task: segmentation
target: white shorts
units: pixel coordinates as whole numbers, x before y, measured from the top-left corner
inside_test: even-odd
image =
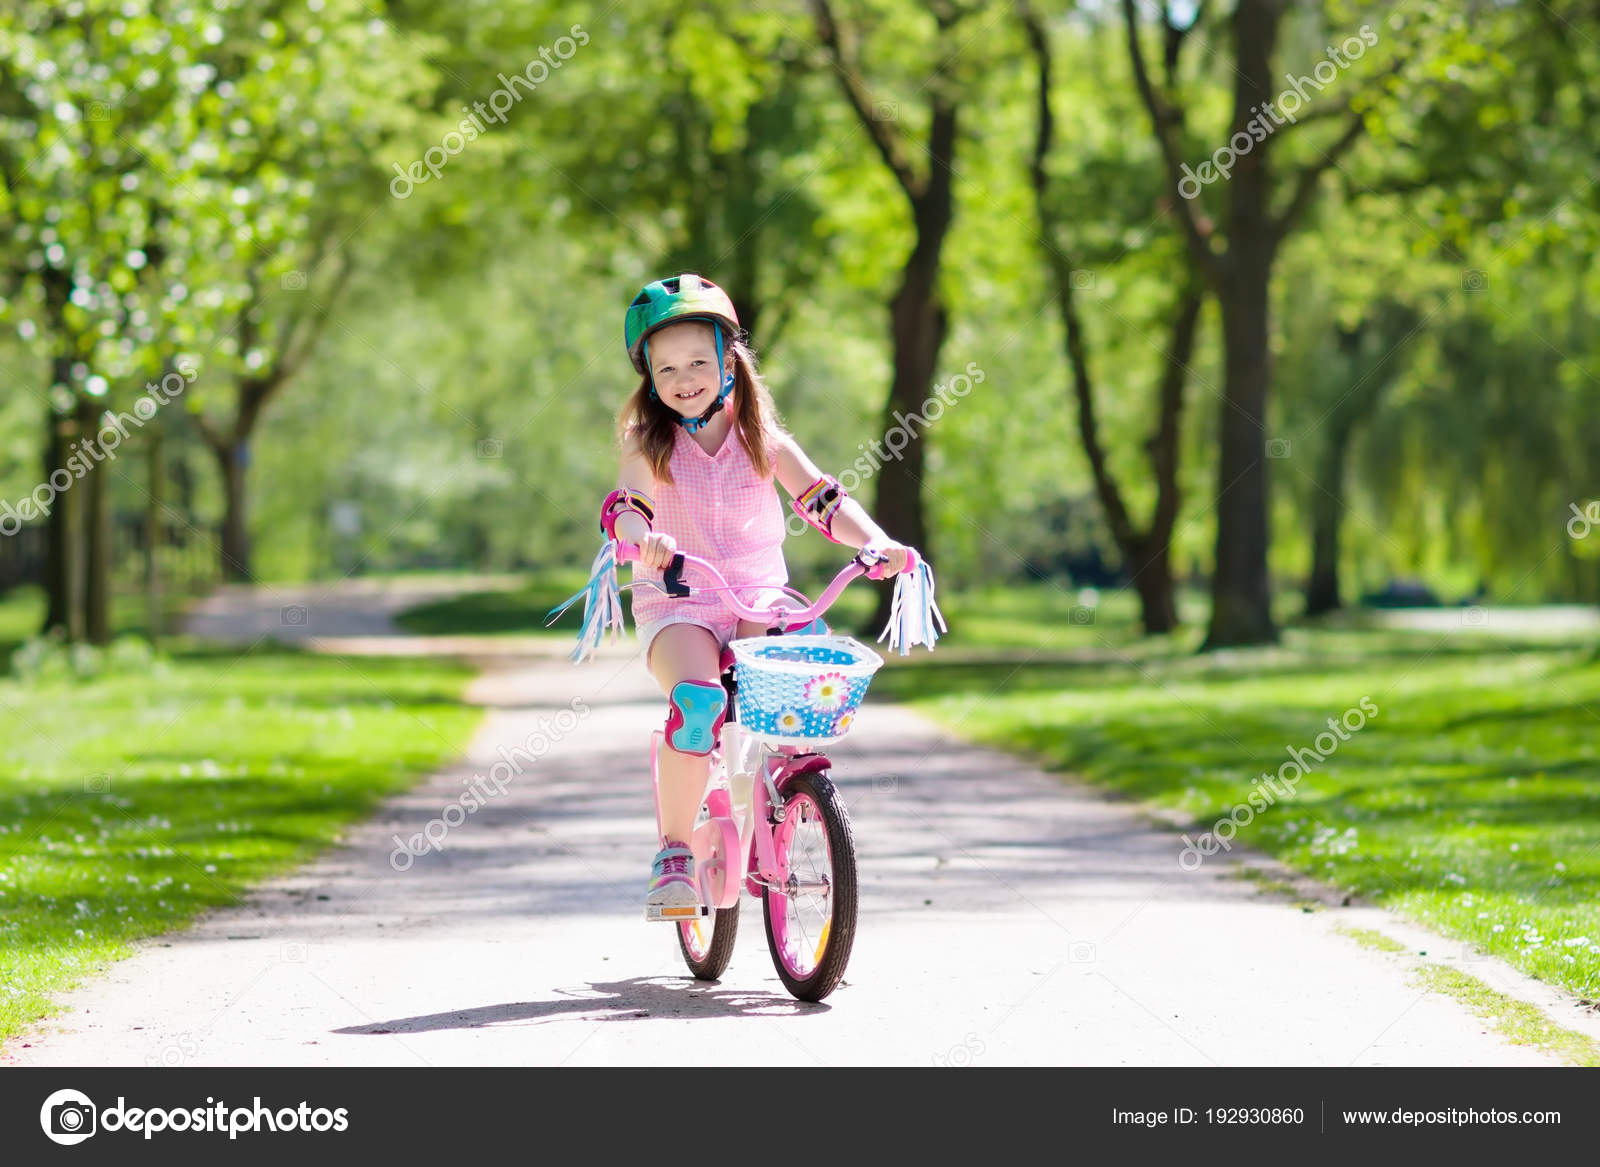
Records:
[[[740,617],[721,603],[709,604],[685,605],[685,611],[671,614],[637,625],[636,631],[642,654],[648,669],[654,640],[663,629],[674,624],[688,624],[707,629],[715,639],[719,654],[736,636]],[[760,608],[776,603],[795,609],[802,607],[800,601],[776,588],[770,588],[754,598],[751,607]],[[718,593],[707,593],[706,599],[714,598]]]

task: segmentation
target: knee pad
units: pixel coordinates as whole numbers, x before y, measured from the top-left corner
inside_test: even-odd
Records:
[[[665,730],[666,743],[679,752],[703,756],[709,755],[718,743],[720,730],[725,720],[727,707],[726,693],[720,683],[686,680],[674,685],[669,697],[669,710]]]

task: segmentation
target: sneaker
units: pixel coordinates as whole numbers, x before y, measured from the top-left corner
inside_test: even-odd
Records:
[[[672,920],[695,919],[709,914],[700,896],[692,851],[684,844],[669,841],[668,845],[656,854],[652,867],[652,876],[645,902],[645,916],[647,920]]]

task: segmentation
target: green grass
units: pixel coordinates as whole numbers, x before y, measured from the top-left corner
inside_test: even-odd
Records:
[[[542,573],[532,577],[520,588],[464,594],[416,606],[397,614],[396,624],[414,634],[437,636],[506,636],[543,635],[561,638],[574,637],[581,621],[581,603],[568,611],[554,628],[546,630],[543,623],[551,610],[585,585],[588,575],[580,571]]]
[[[959,732],[990,744],[1025,751],[1053,767],[1192,818],[1202,831],[1245,801],[1265,772],[1277,773],[1291,747],[1314,750],[1317,734],[1367,696],[1380,711],[1301,780],[1293,796],[1266,807],[1237,837],[1299,870],[1487,950],[1533,975],[1590,997],[1600,994],[1600,670],[1592,644],[1502,640],[1475,629],[1440,634],[1375,631],[1352,619],[1345,627],[1288,630],[1279,647],[1196,656],[1191,651],[1198,628],[1174,638],[1135,642],[1132,628],[1106,603],[1089,628],[1051,626],[1072,598],[1041,591],[995,605],[983,622],[961,623],[968,599],[955,596],[946,607],[953,631],[933,655],[893,661],[874,681],[873,697],[907,699]],[[1030,610],[1048,614],[1031,643],[1021,636]]]
[[[0,1038],[47,1012],[50,996],[128,954],[131,941],[180,927],[204,910],[234,903],[248,886],[314,855],[380,800],[460,753],[481,713],[458,700],[470,671],[448,661],[315,657],[279,650],[184,654],[150,672],[30,685],[0,679]]]
[[[43,589],[27,584],[0,594],[0,677],[6,672],[5,665],[11,653],[27,640],[36,636],[43,619],[46,607]],[[114,594],[111,604],[111,622],[116,635],[147,635],[148,604],[144,596],[132,592]],[[181,610],[191,601],[189,597],[167,595],[163,603],[165,627],[169,629],[177,627]]]
[[[14,650],[37,632],[45,613],[44,593],[36,587],[18,587],[0,595],[0,676],[5,672],[4,664]]]
[[[1589,1067],[1600,1066],[1600,1044],[1587,1035],[1558,1025],[1536,1007],[1502,993],[1467,973],[1443,965],[1425,963],[1415,970],[1412,980],[1419,987],[1455,998],[1513,1044],[1530,1046],[1552,1055],[1571,1065]],[[1397,955],[1409,955],[1410,948],[1388,936],[1370,929],[1340,927],[1337,931],[1369,949]]]
[[[1600,1043],[1586,1035],[1557,1025],[1534,1006],[1507,996],[1468,974],[1444,966],[1429,964],[1418,970],[1415,980],[1421,987],[1454,997],[1513,1044],[1529,1046],[1558,1058],[1569,1065],[1600,1068]]]
[[[1382,933],[1369,929],[1341,927],[1336,930],[1354,940],[1366,948],[1393,954],[1405,954],[1410,951],[1406,946]]]

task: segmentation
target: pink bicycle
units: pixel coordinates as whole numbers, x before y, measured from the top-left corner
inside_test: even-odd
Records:
[[[820,1002],[840,984],[851,954],[857,921],[858,895],[856,852],[848,812],[828,774],[832,764],[817,748],[843,739],[883,658],[850,637],[831,634],[820,618],[854,578],[883,579],[887,561],[869,546],[846,564],[814,604],[792,588],[781,589],[805,606],[758,610],[744,605],[714,565],[696,556],[678,554],[659,581],[639,580],[672,596],[687,597],[695,591],[727,591],[727,605],[743,619],[767,623],[768,636],[736,639],[721,653],[721,680],[729,696],[729,714],[712,754],[707,790],[691,842],[703,902],[677,922],[677,939],[684,959],[697,979],[715,980],[727,969],[737,935],[741,889],[762,900],[770,955],[784,986],[797,999]],[[912,643],[934,644],[933,617],[943,620],[932,600],[933,576],[915,553],[896,582],[894,617],[885,633],[904,655]],[[715,584],[693,589],[681,578],[686,564],[708,575]],[[651,745],[652,782],[659,782],[658,755],[665,733],[656,730]],[[615,563],[638,561],[638,546],[618,541]]]

